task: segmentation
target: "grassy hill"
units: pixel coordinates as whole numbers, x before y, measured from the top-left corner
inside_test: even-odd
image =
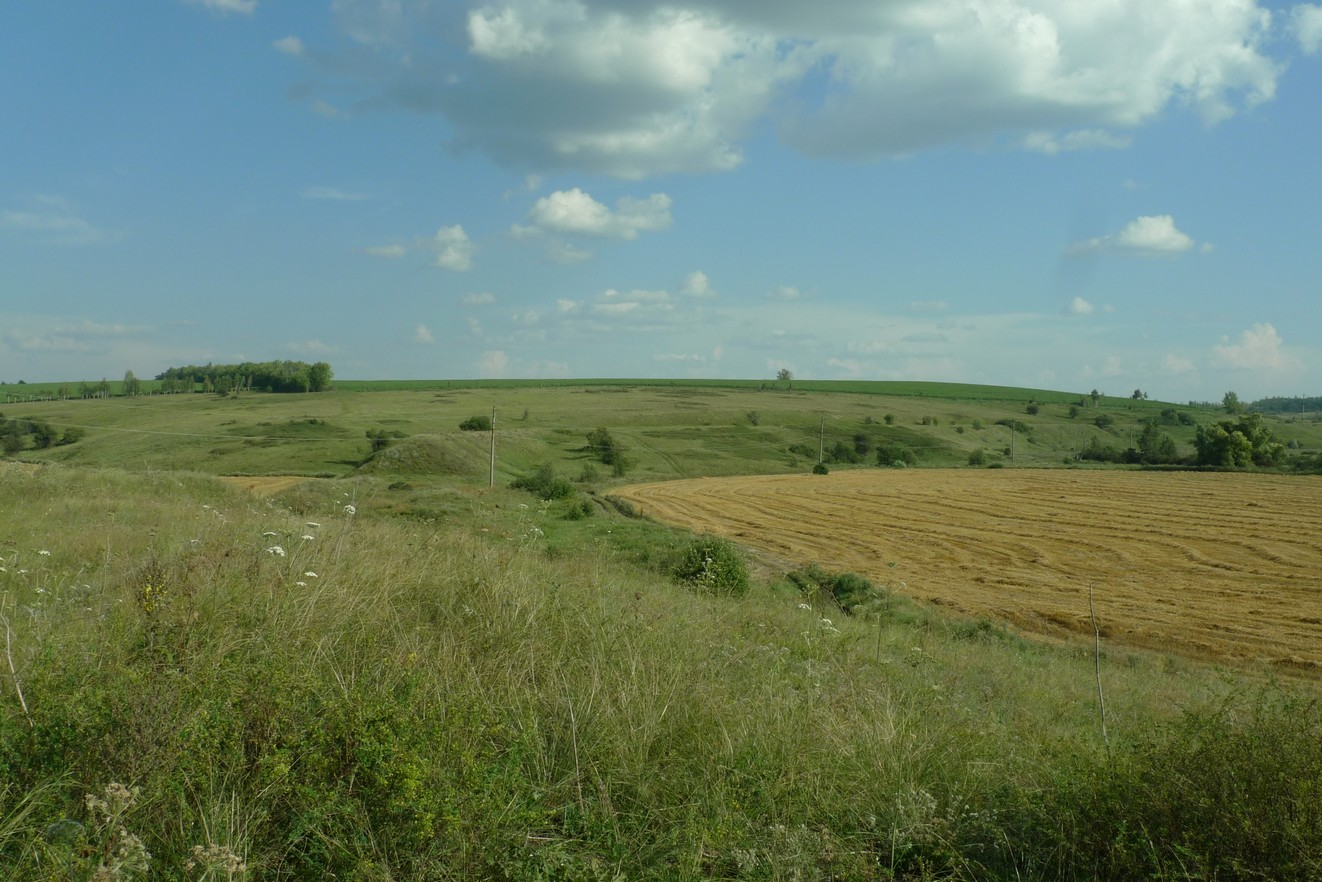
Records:
[[[875,466],[877,448],[899,443],[912,450],[920,466],[966,465],[971,452],[983,450],[989,463],[1019,466],[1060,466],[1090,444],[1123,450],[1134,445],[1144,421],[1172,412],[1186,419],[1161,426],[1183,453],[1190,453],[1195,423],[1207,423],[1223,416],[1218,410],[1142,400],[1084,397],[1060,393],[948,384],[796,383],[794,389],[732,385],[599,381],[594,384],[488,384],[414,390],[304,394],[179,395],[5,404],[3,416],[44,421],[61,432],[71,428],[83,434],[77,444],[20,452],[24,459],[145,469],[188,469],[223,474],[292,474],[340,478],[357,472],[368,457],[367,432],[378,431],[397,439],[423,435],[471,448],[473,436],[458,429],[463,419],[497,413],[497,482],[504,483],[546,461],[576,473],[590,457],[583,450],[588,431],[607,427],[625,448],[630,480],[806,470],[817,460],[818,449],[860,448],[860,465]],[[1277,437],[1304,450],[1322,449],[1322,422],[1292,417],[1272,420]],[[469,467],[446,466],[437,474],[453,481],[481,484],[489,479],[490,459],[486,454],[463,458]],[[417,464],[399,469],[418,474]]]
[[[1021,419],[1013,465],[1055,466],[1096,432],[1119,444],[1144,416],[1172,405],[1104,398],[1109,429],[1039,394],[946,397],[803,390],[645,384],[498,386],[291,395],[175,396],[5,404],[5,414],[83,430],[81,439],[0,464],[0,878],[18,881],[91,878],[436,880],[451,879],[1313,879],[1322,874],[1322,713],[1312,681],[1281,684],[1164,655],[1105,647],[1099,667],[1090,646],[1041,644],[991,621],[961,621],[907,601],[898,585],[868,585],[866,610],[845,616],[825,593],[806,595],[790,573],[757,566],[746,594],[720,597],[673,575],[693,538],[619,512],[606,501],[611,485],[626,480],[808,469],[819,440],[906,443],[924,463],[961,465],[980,447],[1008,465],[1009,430],[995,420]],[[581,509],[506,487],[546,462],[567,480]],[[215,478],[222,475],[323,475],[266,497]],[[622,478],[584,449],[593,428],[607,427],[631,461]],[[488,491],[489,437],[457,425],[497,409],[497,488]],[[1315,423],[1273,423],[1282,436],[1316,448]],[[369,458],[369,430],[393,441]]]

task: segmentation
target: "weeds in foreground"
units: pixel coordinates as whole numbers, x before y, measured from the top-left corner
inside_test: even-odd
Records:
[[[1144,663],[1104,668],[1113,732],[1109,754],[1096,737],[1091,655],[1030,645],[984,623],[956,624],[863,592],[863,616],[834,615],[754,585],[742,598],[696,592],[598,551],[549,559],[544,541],[523,540],[534,514],[514,508],[507,535],[345,514],[345,497],[306,498],[298,514],[197,482],[51,470],[26,482],[0,529],[23,548],[45,549],[40,573],[0,572],[11,621],[13,668],[26,689],[27,714],[6,676],[0,696],[0,877],[18,882],[97,878],[242,879],[939,879],[1317,878],[1322,872],[1322,716],[1308,688],[1244,687]],[[32,526],[55,500],[73,500],[62,518]]]

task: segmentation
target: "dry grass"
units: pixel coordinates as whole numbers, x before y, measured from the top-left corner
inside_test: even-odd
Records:
[[[1268,663],[1294,670],[1322,671],[1322,593],[1316,575],[1322,571],[1322,487],[1318,479],[1261,475],[1076,471],[923,470],[690,480],[625,488],[617,492],[650,516],[698,531],[723,535],[786,560],[857,572],[890,584],[903,579],[911,596],[968,614],[996,616],[1035,632],[1056,636],[1089,635],[1088,587],[1095,586],[1098,617],[1108,640],[1197,657]]]

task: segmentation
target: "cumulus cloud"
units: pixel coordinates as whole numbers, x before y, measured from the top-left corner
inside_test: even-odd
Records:
[[[477,370],[483,377],[494,378],[503,377],[508,370],[510,361],[508,356],[504,351],[496,350],[491,350],[483,352],[476,366]]]
[[[291,35],[277,40],[272,43],[273,48],[282,53],[297,57],[305,55],[306,48],[301,39],[296,36]]]
[[[1318,52],[1322,47],[1322,6],[1310,4],[1301,4],[1294,7],[1290,14],[1290,29],[1298,41],[1303,52],[1310,55]]]
[[[434,236],[431,244],[436,252],[435,266],[458,272],[468,271],[472,268],[476,247],[469,238],[461,225],[455,225],[440,228]]]
[[[653,194],[645,199],[621,197],[614,212],[578,188],[567,191],[557,191],[538,200],[529,211],[528,216],[536,228],[546,232],[595,236],[630,240],[636,238],[639,232],[666,229],[671,223],[670,198],[664,193]]]
[[[738,0],[503,0],[449,4],[338,0],[334,6],[340,28],[374,58],[356,65],[321,53],[304,53],[311,63],[370,92],[369,104],[445,116],[454,132],[453,148],[481,150],[500,164],[528,171],[576,170],[634,178],[670,172],[728,170],[742,162],[741,142],[764,119],[785,142],[809,154],[857,158],[903,155],[941,144],[1002,142],[1047,152],[1126,147],[1134,130],[1173,106],[1190,106],[1213,122],[1273,97],[1281,66],[1262,49],[1271,32],[1271,14],[1250,0],[1203,5],[1126,0],[1082,6],[1060,0],[983,0],[974,6],[964,0],[837,0],[827,7]],[[1306,49],[1317,44],[1310,5],[1295,12],[1295,32]]]
[[[716,296],[716,292],[712,289],[708,276],[699,269],[687,275],[680,288],[680,294],[695,298],[710,298]]]
[[[412,337],[413,342],[421,344],[430,344],[434,343],[434,336],[428,327],[424,324],[417,324],[414,330]]]
[[[1233,342],[1227,337],[1214,347],[1214,353],[1222,363],[1230,367],[1251,370],[1288,371],[1300,368],[1302,364],[1300,359],[1288,352],[1283,341],[1271,323],[1258,323],[1243,331],[1237,341]]]
[[[1078,295],[1071,302],[1067,310],[1070,315],[1091,315],[1095,310],[1093,304]]]
[[[1140,256],[1167,256],[1182,253],[1194,247],[1195,241],[1176,227],[1171,215],[1142,216],[1132,221],[1119,232],[1074,243],[1068,247],[1067,254],[1075,256],[1104,253]]]
[[[781,285],[765,294],[767,299],[775,301],[796,301],[802,298],[802,293],[797,287],[785,285]]]

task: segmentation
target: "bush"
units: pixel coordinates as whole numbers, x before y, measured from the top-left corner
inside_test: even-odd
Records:
[[[843,612],[848,612],[880,595],[879,589],[872,581],[861,575],[852,572],[838,573],[829,573],[815,563],[804,568],[792,571],[788,574],[788,578],[806,595],[810,597],[820,594],[830,595]]]
[[[1100,414],[1094,418],[1094,423],[1098,428],[1105,429],[1113,425],[1115,421],[1111,415],[1107,414]]]
[[[901,442],[891,441],[884,441],[878,444],[876,460],[878,466],[885,467],[896,467],[901,468],[918,464],[917,456],[911,448]]]
[[[610,434],[606,428],[597,428],[587,434],[587,451],[606,465],[614,465],[624,457],[624,449]]]
[[[542,499],[560,499],[568,497],[574,493],[572,485],[568,480],[555,476],[554,467],[549,463],[545,463],[534,472],[512,481],[510,487],[514,489],[526,490],[535,494]]]
[[[985,465],[987,461],[986,452],[980,448],[971,452],[968,456],[968,465],[976,467],[980,467]]]
[[[1026,413],[1031,416],[1037,415],[1040,411],[1039,405],[1033,403],[1026,406]]]
[[[484,415],[472,416],[464,420],[459,424],[459,428],[464,431],[490,431],[492,428],[491,418]]]
[[[677,581],[715,595],[738,597],[747,593],[749,586],[749,572],[742,553],[733,543],[717,537],[703,536],[690,543],[683,551],[673,569],[673,574]]]
[[[829,468],[822,462],[817,462],[812,469],[812,473],[816,475],[825,475],[829,473]]]

